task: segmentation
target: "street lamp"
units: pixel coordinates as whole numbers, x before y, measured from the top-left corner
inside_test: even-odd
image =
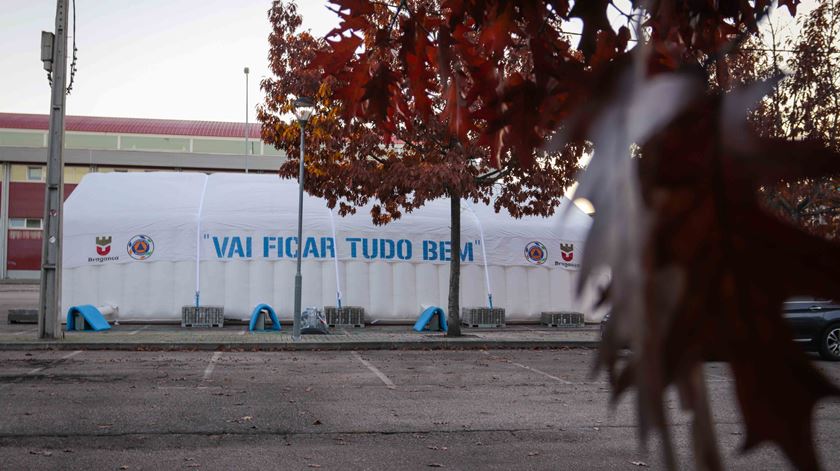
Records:
[[[249,170],[249,126],[248,121],[249,117],[248,94],[248,80],[249,68],[245,66],[244,70],[245,78],[245,173],[247,174]]]
[[[298,224],[298,232],[297,269],[295,279],[295,293],[293,327],[293,340],[300,340],[301,324],[301,317],[302,277],[301,273],[302,255],[304,246],[302,236],[302,228],[304,173],[304,160],[305,142],[304,138],[305,126],[307,122],[315,111],[315,103],[313,99],[308,97],[299,97],[294,102],[294,113],[300,127],[300,147],[299,170],[299,201]]]

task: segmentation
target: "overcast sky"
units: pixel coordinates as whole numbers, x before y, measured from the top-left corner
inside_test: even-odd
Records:
[[[241,121],[245,118],[245,78],[242,68],[250,66],[250,121],[255,121],[254,105],[259,97],[259,81],[268,74],[268,44],[269,24],[266,16],[272,0],[76,0],[77,12],[76,42],[78,50],[78,71],[72,94],[67,98],[67,113],[75,115]],[[56,0],[2,0],[0,19],[0,112],[49,113],[50,89],[40,59],[40,31],[54,31]],[[307,27],[316,35],[323,35],[338,24],[338,18],[326,8],[326,0],[304,0],[298,2]]]
[[[67,101],[67,113],[73,115],[242,121],[245,113],[245,79],[242,68],[250,66],[250,121],[255,121],[254,107],[259,99],[259,80],[268,74],[267,59],[269,26],[266,14],[272,0],[75,0],[78,7],[76,37],[78,52],[78,71],[73,90]],[[2,0],[3,12],[0,16],[0,112],[49,113],[50,92],[45,72],[40,61],[40,31],[54,31],[55,0]],[[326,0],[298,0],[305,26],[317,36],[325,34],[337,24],[338,18],[326,8]],[[805,0],[799,13],[804,13],[815,5],[817,0]]]

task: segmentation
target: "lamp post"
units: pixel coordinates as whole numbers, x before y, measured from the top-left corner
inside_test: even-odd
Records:
[[[300,340],[301,324],[302,281],[301,268],[303,247],[302,228],[304,175],[305,127],[307,122],[314,112],[315,107],[315,103],[313,99],[308,97],[298,97],[294,103],[294,113],[300,127],[300,147],[299,170],[299,193],[298,232],[297,269],[295,277],[295,293],[293,327],[293,340]]]
[[[244,67],[245,81],[245,147],[245,173],[247,174],[249,171],[249,126],[248,121],[249,117],[248,96],[248,81],[249,67]]]

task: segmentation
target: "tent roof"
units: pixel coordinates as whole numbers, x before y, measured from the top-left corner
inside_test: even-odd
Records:
[[[209,176],[201,173],[147,172],[143,173],[94,173],[86,175],[65,204],[65,234],[93,234],[102,231],[101,226],[107,222],[109,228],[152,226],[175,227],[181,225],[195,225],[200,210],[202,227],[236,227],[259,230],[281,230],[285,232],[296,228],[298,205],[298,186],[296,181],[279,179],[276,175],[217,173]],[[490,205],[462,202],[462,228],[474,227],[476,218],[487,236],[493,233],[496,237],[532,235],[550,235],[573,240],[584,240],[592,219],[565,198],[552,217],[526,217],[516,220],[503,209],[497,214]],[[370,216],[370,206],[359,208],[354,215],[339,217],[336,210],[332,212],[338,230],[355,230],[365,232],[429,232],[449,234],[449,203],[444,199],[432,201],[384,227],[373,227]],[[304,228],[329,230],[331,216],[325,200],[304,194]]]

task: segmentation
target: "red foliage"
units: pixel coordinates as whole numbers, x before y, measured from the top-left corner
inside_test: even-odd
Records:
[[[335,0],[343,21],[330,36],[331,46],[319,52],[315,64],[332,64],[323,77],[334,81],[335,96],[342,97],[344,120],[369,120],[382,135],[398,134],[417,148],[416,162],[421,163],[429,190],[421,199],[455,187],[476,196],[475,173],[451,162],[478,154],[502,169],[535,166],[548,169],[553,162],[539,162],[540,150],[592,140],[596,154],[580,185],[598,210],[584,259],[583,277],[605,264],[614,274],[606,300],[612,304],[614,319],[602,352],[602,362],[613,374],[619,392],[632,385],[638,389],[642,427],[667,428],[662,402],[666,388],[676,385],[685,405],[695,416],[695,451],[700,469],[720,469],[702,371],[702,361],[711,357],[731,362],[736,378],[738,398],[748,430],[747,448],[767,440],[779,445],[798,468],[817,468],[810,429],[813,406],[819,398],[837,393],[792,342],[779,307],[787,296],[811,294],[840,299],[840,247],[772,218],[758,205],[759,189],[783,179],[820,178],[836,174],[840,157],[813,139],[805,141],[765,140],[747,132],[746,110],[772,87],[761,86],[720,94],[703,88],[713,65],[721,84],[730,77],[724,56],[747,35],[756,33],[759,20],[768,13],[771,0],[723,0],[712,2],[634,1],[630,17],[642,19],[643,43],[627,51],[631,28],[614,29],[607,19],[609,0],[419,0],[391,1]],[[577,47],[572,46],[563,29],[573,17],[583,22]],[[630,344],[635,354],[625,364],[616,353],[619,347]],[[410,172],[406,159],[395,158],[381,164]],[[704,76],[696,86],[682,79],[689,69]],[[769,255],[782,248],[794,255],[783,263]],[[630,145],[641,146],[641,159],[630,159]],[[793,15],[799,0],[779,1]],[[383,196],[397,196],[407,188],[391,186]],[[666,462],[676,467],[666,435]],[[522,180],[519,192],[535,181]]]
[[[274,28],[270,41],[273,78],[262,82],[268,98],[259,111],[264,140],[285,151],[289,158],[279,170],[282,177],[298,176],[299,125],[286,122],[295,96],[308,95],[317,97],[319,111],[307,125],[306,192],[323,197],[343,215],[371,202],[371,216],[376,224],[385,224],[430,201],[442,197],[492,202],[497,210],[506,209],[512,216],[552,214],[559,205],[576,169],[586,143],[572,144],[547,153],[540,149],[549,136],[538,128],[540,113],[527,106],[542,106],[526,99],[534,87],[526,77],[533,75],[531,63],[521,54],[497,55],[478,44],[496,36],[479,34],[458,23],[451,29],[440,20],[438,4],[413,4],[399,15],[381,3],[344,1],[336,3],[343,23],[324,40],[315,40],[305,32],[299,32],[300,20],[293,3],[275,2],[268,16]],[[501,90],[497,118],[534,123],[531,134],[505,136],[501,128],[490,141],[483,129],[494,124],[488,120],[476,121],[474,115],[480,99],[474,76],[483,74],[519,77]],[[474,46],[463,52],[471,56],[471,66],[452,64],[446,76],[465,87],[441,87],[439,59],[449,54],[436,46],[428,32],[428,28],[445,29],[453,41]],[[458,257],[452,258],[449,315],[452,335],[458,334]],[[452,228],[456,227],[460,212],[452,214]],[[309,78],[326,75],[321,84]],[[459,235],[453,229],[452,241],[455,246]]]

